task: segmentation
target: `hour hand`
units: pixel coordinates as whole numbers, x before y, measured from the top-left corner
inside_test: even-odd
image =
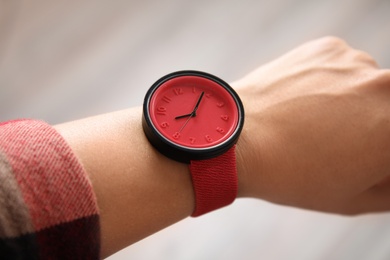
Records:
[[[188,117],[195,117],[196,115],[196,113],[188,113],[190,114],[181,115],[174,118],[177,119]]]

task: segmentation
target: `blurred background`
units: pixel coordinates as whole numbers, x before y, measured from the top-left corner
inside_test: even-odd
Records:
[[[354,47],[366,51],[376,59],[381,67],[390,68],[390,0],[384,0],[206,0],[193,1],[187,0],[139,0],[34,0],[0,0],[0,121],[18,118],[35,118],[45,120],[52,124],[141,105],[146,91],[152,83],[160,77],[175,70],[192,69],[210,72],[230,82],[240,78],[248,72],[306,41],[326,35],[333,35],[341,37]],[[263,201],[246,199],[237,201],[231,206],[199,218],[187,219],[111,256],[110,260],[124,259],[203,260],[213,259],[236,260],[264,259],[269,260],[311,260],[324,259],[357,260],[361,259],[380,260],[390,259],[390,214],[376,214],[349,218],[278,206]]]

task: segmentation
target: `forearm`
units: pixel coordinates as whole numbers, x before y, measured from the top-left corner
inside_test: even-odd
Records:
[[[57,130],[63,135],[81,161],[91,179],[97,198],[101,219],[102,245],[102,257],[107,256],[190,215],[194,206],[194,198],[190,175],[187,165],[170,160],[158,153],[149,143],[143,133],[141,123],[141,109],[135,108],[127,110],[97,116],[56,126]]]
[[[238,182],[238,197],[253,197],[291,206],[336,213],[354,214],[389,210],[389,187],[381,180],[387,179],[390,159],[388,151],[389,144],[389,94],[390,70],[378,70],[375,63],[368,55],[350,48],[343,41],[330,37],[307,43],[251,73],[233,85],[245,106],[245,124],[236,147]],[[142,112],[139,107],[56,126],[79,157],[91,179],[101,213],[102,245],[102,255],[106,256],[188,216],[193,212],[195,201],[190,174],[187,165],[170,160],[159,153],[150,145],[142,130]]]

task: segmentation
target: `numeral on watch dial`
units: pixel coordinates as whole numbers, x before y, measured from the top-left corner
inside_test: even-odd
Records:
[[[216,131],[222,134],[226,133],[225,132],[225,130],[220,127],[218,127],[217,126]]]
[[[166,115],[166,111],[167,111],[165,107],[161,106],[159,107],[157,107],[157,112],[156,113],[160,115]]]
[[[163,128],[165,128],[169,127],[169,123],[167,122],[163,122],[159,125]]]
[[[217,107],[221,108],[226,104],[223,102],[217,102],[216,106],[217,104]]]
[[[213,140],[210,136],[211,135],[205,135],[205,137],[206,141],[210,143],[214,141]]]
[[[227,115],[221,115],[221,119],[225,121],[228,121],[229,120],[229,116]]]
[[[179,132],[175,132],[173,135],[173,138],[177,140],[178,139],[180,138],[181,134]]]
[[[170,103],[171,102],[171,98],[170,98],[167,96],[163,96],[162,100],[167,103]]]
[[[176,95],[180,95],[184,94],[183,89],[181,88],[174,88],[173,91],[175,94]]]

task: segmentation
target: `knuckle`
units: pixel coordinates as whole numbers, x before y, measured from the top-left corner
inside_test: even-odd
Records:
[[[345,46],[347,45],[345,41],[338,37],[329,35],[330,36],[325,36],[321,38],[318,40],[319,44],[326,46],[332,47],[337,46]]]
[[[348,52],[350,48],[349,47],[345,41],[337,37],[333,36],[327,36],[320,38],[311,42],[310,48],[309,48],[312,53],[319,55],[324,55],[329,58],[330,57],[338,57],[340,58],[342,53],[347,52]],[[331,54],[330,56],[328,55]]]
[[[356,50],[351,54],[353,55],[352,60],[358,62],[362,62],[363,64],[367,64],[371,66],[372,67],[377,68],[378,66],[377,62],[375,60],[372,56],[365,52],[360,50]]]

